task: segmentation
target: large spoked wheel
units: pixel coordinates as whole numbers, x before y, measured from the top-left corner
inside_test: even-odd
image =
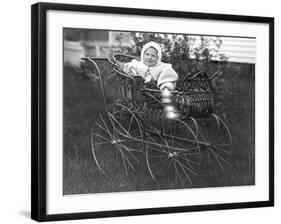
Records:
[[[199,120],[198,119],[199,129],[198,139],[203,152],[203,148],[206,153],[206,158],[208,159],[208,163],[212,166],[217,167],[224,169],[226,165],[230,165],[230,161],[232,156],[232,138],[229,129],[226,124],[218,115],[212,114],[211,116],[205,119]]]
[[[138,163],[140,163],[140,157],[142,150],[143,139],[142,138],[141,128],[138,126],[138,122],[132,113],[128,113],[118,116],[108,112],[106,116],[100,116],[100,118],[93,127],[92,136],[92,152],[95,162],[99,169],[102,173],[106,174],[110,172],[115,172],[121,168],[125,171],[128,176],[129,171],[135,171]]]
[[[196,172],[200,164],[200,151],[197,139],[195,134],[189,126],[185,122],[178,120],[162,120],[160,129],[152,128],[153,131],[148,133],[148,135],[145,140],[146,144],[146,160],[149,171],[154,180],[159,183],[166,183],[166,185],[175,184],[175,182],[180,182],[183,186],[188,183],[192,184],[192,177],[190,176],[196,175]]]

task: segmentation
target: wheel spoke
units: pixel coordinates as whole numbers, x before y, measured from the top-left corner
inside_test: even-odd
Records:
[[[153,150],[157,151],[166,155],[169,153],[161,148],[160,149],[149,146],[147,147]],[[159,144],[158,146],[160,147]]]
[[[189,163],[191,163],[198,166],[201,164],[199,163],[187,158],[186,154],[185,154],[183,155],[185,160]]]
[[[152,167],[156,166],[170,159],[169,158],[168,156],[167,158],[159,161],[152,165],[150,166]]]
[[[173,159],[175,170],[179,178],[182,185],[184,186],[184,184],[180,174],[177,168],[177,165],[174,161]]]
[[[230,165],[230,162],[228,161],[223,157],[221,155],[217,153],[213,150],[214,154],[215,153],[218,158],[219,159],[223,161],[229,165]]]
[[[193,170],[191,163],[192,164],[193,164],[197,166],[200,165],[199,163],[195,162],[192,160],[188,159],[186,155],[183,155],[182,159],[185,160],[185,161],[192,170]]]
[[[127,137],[131,137],[130,133],[128,133],[128,131],[124,129],[124,128],[120,123],[113,115],[109,114],[113,121],[114,122],[116,122],[117,123],[119,128],[120,128],[124,131],[127,136]],[[118,128],[115,127],[117,130],[118,132]],[[121,135],[121,132],[120,133]]]
[[[196,175],[196,173],[194,171],[183,164],[177,159],[176,161],[179,165],[183,167],[194,175]]]
[[[164,148],[162,144],[160,144],[155,140],[157,139],[155,139],[151,136],[148,137],[151,138],[152,142],[152,144],[157,146],[160,147],[161,150],[167,153],[169,152]],[[165,147],[167,146],[166,144]]]
[[[110,142],[99,142],[97,143],[94,144],[96,145],[109,144],[113,144]]]
[[[225,154],[232,155],[232,153],[228,151],[217,146],[212,146],[213,148],[221,151],[225,153]]]
[[[128,171],[126,165],[124,157],[124,156],[121,152],[121,157],[123,162],[124,170],[125,168],[126,175],[128,175]]]
[[[222,169],[224,170],[224,167],[219,159],[217,154],[211,149],[210,150],[213,154],[216,160],[221,168]]]
[[[134,155],[131,151],[132,151],[132,150],[124,145],[118,145],[120,146],[124,148],[125,148],[126,151],[130,154],[132,158],[134,158],[137,163],[141,163],[140,162]],[[133,149],[133,151],[134,151],[134,150]]]
[[[184,168],[185,168],[185,166],[181,164],[180,163],[180,167],[189,181],[192,185],[192,182],[189,176]],[[192,173],[195,175],[196,175],[193,171]],[[179,161],[178,162],[179,164]],[[190,171],[190,170],[189,169],[189,171]]]
[[[112,137],[111,132],[108,127],[105,121],[101,115],[100,113],[100,117],[106,129],[108,134]]]
[[[129,126],[128,131],[130,134],[130,131],[133,119],[133,117],[132,115]]]
[[[152,158],[161,158],[165,157],[166,159],[167,155],[163,155],[161,156],[149,156]]]
[[[111,133],[107,130],[108,129],[103,127],[103,126],[96,122],[96,125],[101,128],[101,129],[105,131],[105,133],[109,135],[111,137],[112,137]]]
[[[111,142],[113,142],[109,139],[105,138],[106,137],[99,135],[101,134],[94,133],[92,134],[103,139],[104,140]]]

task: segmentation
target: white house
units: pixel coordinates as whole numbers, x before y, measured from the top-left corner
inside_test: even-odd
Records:
[[[220,52],[225,54],[229,59],[229,61],[233,62],[246,63],[250,63],[255,64],[256,58],[256,39],[254,38],[241,38],[225,37],[221,37],[222,43],[220,50]]]

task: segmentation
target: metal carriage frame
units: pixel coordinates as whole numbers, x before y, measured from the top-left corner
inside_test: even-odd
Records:
[[[165,105],[161,100],[161,91],[151,84],[144,84],[142,77],[131,75],[123,71],[123,64],[137,57],[120,53],[109,53],[106,58],[83,58],[91,71],[95,71],[99,78],[106,114],[100,116],[99,121],[96,121],[93,128],[91,141],[93,158],[99,170],[106,175],[110,166],[107,157],[114,154],[125,170],[126,174],[137,169],[137,164],[145,163],[148,171],[154,181],[158,182],[171,176],[185,186],[186,182],[192,184],[192,176],[197,174],[198,170],[206,160],[209,165],[218,166],[223,169],[225,165],[230,163],[232,152],[232,139],[230,131],[223,119],[213,113],[214,105],[211,83],[219,74],[210,75],[204,72],[199,72],[195,74],[188,73],[179,83],[175,91],[171,92],[171,105],[175,106],[177,113],[177,117],[172,119],[168,118],[165,113]],[[120,97],[112,103],[108,104],[104,82],[104,78],[99,65],[100,60],[109,61],[114,72],[114,79],[119,91]]]

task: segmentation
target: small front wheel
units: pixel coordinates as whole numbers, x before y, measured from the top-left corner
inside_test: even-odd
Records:
[[[135,171],[136,164],[140,162],[139,158],[138,158],[142,151],[141,147],[142,139],[138,139],[131,135],[126,135],[129,131],[126,127],[122,126],[120,122],[111,113],[107,113],[107,115],[105,116],[100,115],[100,119],[93,124],[91,140],[92,152],[95,162],[98,168],[103,174],[114,173],[121,168],[125,170],[127,175],[130,170]]]

